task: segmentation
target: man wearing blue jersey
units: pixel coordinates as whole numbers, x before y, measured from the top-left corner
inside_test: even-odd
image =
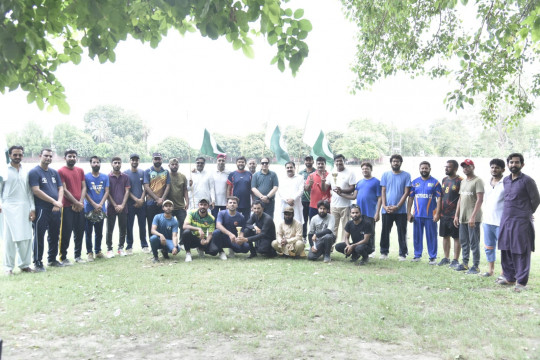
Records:
[[[87,190],[86,198],[84,203],[85,207],[86,224],[85,229],[86,246],[89,263],[94,261],[94,253],[96,258],[104,258],[101,248],[104,220],[106,216],[106,210],[105,203],[109,193],[109,176],[100,172],[101,160],[98,156],[92,156],[90,160],[92,171],[85,175],[85,179]],[[92,249],[92,234],[95,229],[94,251]]]
[[[169,258],[169,253],[176,256],[179,252],[178,228],[178,221],[172,214],[174,206],[172,200],[164,200],[162,207],[163,213],[157,214],[152,221],[150,243],[153,255],[153,263],[159,263],[158,254],[158,250],[161,250],[164,260]]]
[[[220,211],[218,214],[216,222],[216,229],[213,233],[211,242],[208,253],[211,255],[219,255],[221,260],[227,260],[227,256],[222,249],[226,248],[232,249],[235,253],[245,253],[249,252],[249,245],[245,239],[241,240],[246,221],[243,215],[237,211],[238,203],[238,198],[234,196],[229,196],[227,199],[227,209]]]
[[[251,201],[251,186],[252,176],[251,172],[245,170],[246,162],[246,158],[242,156],[236,159],[237,170],[230,173],[227,182],[227,196],[234,196],[238,198],[237,211],[241,213],[246,220],[250,217]]]
[[[413,230],[414,257],[412,262],[419,262],[421,258],[423,250],[423,233],[425,230],[430,265],[436,265],[437,251],[437,228],[436,224],[440,219],[441,203],[440,199],[442,191],[440,183],[430,175],[431,168],[430,163],[426,161],[421,161],[419,168],[421,176],[413,180],[407,206],[407,216],[409,221],[414,223]],[[410,212],[414,202],[414,213]]]
[[[30,171],[28,177],[29,184],[34,195],[35,208],[34,235],[33,247],[34,255],[33,261],[36,272],[45,271],[42,260],[44,249],[44,240],[45,232],[47,232],[48,248],[48,266],[57,267],[63,267],[64,265],[56,259],[58,252],[58,246],[60,230],[61,214],[63,195],[64,190],[60,175],[56,170],[49,168],[49,165],[52,161],[53,152],[49,149],[43,149],[40,154],[40,164]]]
[[[381,188],[382,220],[382,230],[380,244],[381,259],[387,259],[390,245],[390,234],[393,224],[396,223],[398,235],[399,249],[399,261],[405,261],[408,253],[406,238],[407,226],[407,217],[406,200],[409,194],[411,178],[409,173],[401,170],[403,159],[400,155],[395,154],[391,156],[390,160],[392,171],[388,171],[383,174],[380,184]]]
[[[367,220],[371,220],[373,229],[373,231],[369,239],[369,246],[370,244],[369,252],[371,255],[375,250],[375,223],[379,221],[380,217],[381,201],[381,193],[380,180],[372,176],[372,164],[368,162],[361,163],[361,167],[363,178],[356,185],[354,192],[351,194],[343,194],[341,195],[351,200],[356,200],[356,203],[360,209],[361,213]]]

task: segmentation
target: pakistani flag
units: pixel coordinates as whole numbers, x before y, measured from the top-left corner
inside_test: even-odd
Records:
[[[267,139],[267,145],[269,148],[275,155],[278,163],[282,165],[290,161],[290,158],[285,145],[282,140],[281,133],[278,125],[277,124],[274,130]]]
[[[5,180],[7,179],[7,164],[9,164],[10,160],[8,154],[8,149],[4,136],[0,136],[0,151],[6,156],[0,156],[0,183]]]
[[[208,131],[207,129],[204,129],[204,134],[202,144],[200,151],[202,154],[213,157],[217,157],[217,155],[226,153],[220,148],[222,147],[218,146],[214,139]]]
[[[315,161],[317,157],[321,156],[325,158],[329,167],[333,167],[334,162],[333,159],[333,155],[329,147],[328,140],[321,129],[320,133],[315,142],[312,146],[311,155],[314,157]]]

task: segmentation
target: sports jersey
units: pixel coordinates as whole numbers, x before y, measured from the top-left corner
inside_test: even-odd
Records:
[[[189,211],[185,222],[192,226],[202,229],[205,234],[207,233],[210,234],[215,230],[215,223],[214,218],[208,211],[206,216],[202,218],[198,210],[193,210]],[[198,231],[192,231],[192,234],[200,238],[200,235]]]
[[[239,198],[238,208],[242,209],[246,209],[251,207],[251,188],[252,174],[248,171],[239,171],[237,170],[230,173],[228,177],[227,184],[232,186],[232,195]]]
[[[238,212],[233,216],[230,215],[229,211],[226,209],[219,212],[217,218],[216,223],[220,223],[229,231],[238,236],[236,227],[240,227],[244,228],[245,224],[245,219],[243,215],[239,212]]]
[[[459,195],[461,183],[463,179],[459,176],[457,176],[453,179],[447,177],[443,178],[441,186],[442,190],[442,198],[441,217],[454,217],[457,205],[459,199]]]
[[[170,184],[170,178],[168,170],[162,168],[157,172],[153,166],[144,172],[144,184],[149,184],[150,189],[153,191],[156,196],[161,197],[163,196],[165,189],[167,184]],[[147,205],[155,205],[155,200],[151,196],[147,196]]]
[[[100,173],[97,177],[93,177],[92,173],[86,173],[85,178],[87,189],[87,194],[95,203],[99,204],[103,198],[106,188],[109,187],[109,179],[108,175]],[[84,205],[85,203],[85,214],[95,209],[85,198]],[[102,206],[102,210],[104,213],[106,212],[105,201]]]
[[[38,165],[30,171],[28,176],[29,182],[30,187],[38,186],[42,191],[53,199],[58,200],[58,194],[59,196],[58,188],[63,185],[60,176],[56,170],[49,168],[45,170]],[[37,207],[48,209],[52,209],[54,205],[49,202],[45,201],[34,195],[34,200],[36,208]]]
[[[171,240],[173,233],[178,233],[178,223],[177,219],[173,216],[168,220],[163,213],[160,213],[155,216],[152,222],[152,225],[157,225],[157,231],[163,235],[167,240]]]
[[[356,201],[360,209],[362,214],[369,217],[374,218],[377,206],[378,199],[381,195],[380,181],[377,178],[373,177],[369,179],[363,179],[359,181],[356,185],[357,196]]]
[[[442,191],[440,183],[434,178],[431,175],[429,178],[424,180],[421,176],[413,180],[410,190],[410,197],[414,198],[414,216],[424,218],[433,218],[437,206],[436,202],[436,198],[440,198]]]

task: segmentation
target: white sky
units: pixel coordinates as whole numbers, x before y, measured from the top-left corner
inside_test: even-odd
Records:
[[[70,115],[62,115],[56,109],[51,112],[39,110],[35,104],[26,104],[26,93],[19,90],[0,97],[2,131],[11,132],[20,129],[23,124],[35,119],[49,132],[59,122],[69,122],[82,127],[84,114],[95,106],[113,104],[140,115],[152,128],[150,142],[154,143],[169,135],[176,135],[191,141],[201,138],[203,126],[212,131],[231,134],[261,130],[264,122],[303,127],[308,116],[308,128],[317,131],[344,130],[346,123],[353,119],[366,117],[375,120],[394,124],[400,128],[413,126],[443,117],[452,118],[456,114],[447,112],[443,103],[444,96],[450,89],[449,80],[410,79],[404,75],[381,81],[370,91],[353,95],[349,93],[355,76],[349,71],[355,52],[355,28],[343,18],[340,1],[292,0],[286,5],[294,9],[305,8],[305,16],[313,23],[313,30],[307,38],[310,52],[296,77],[292,77],[289,70],[283,73],[269,63],[276,51],[263,38],[255,39],[255,59],[248,59],[241,51],[234,51],[225,38],[214,41],[202,37],[197,33],[188,34],[183,38],[172,30],[155,50],[134,40],[123,41],[116,49],[116,63],[100,64],[84,56],[81,65],[65,64],[55,73],[65,87],[71,110]]]

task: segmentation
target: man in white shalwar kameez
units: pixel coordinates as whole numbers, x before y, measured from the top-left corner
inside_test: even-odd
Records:
[[[280,180],[280,186],[278,190],[278,193],[281,199],[281,213],[283,219],[283,212],[288,206],[293,207],[294,211],[294,219],[302,225],[304,221],[302,212],[303,210],[301,198],[304,191],[304,181],[303,176],[296,174],[294,162],[287,162],[285,165],[287,176]]]
[[[3,230],[1,234],[4,244],[4,264],[6,275],[12,275],[15,264],[15,257],[18,252],[19,258],[19,263],[18,265],[22,272],[34,272],[30,267],[32,259],[32,240],[33,236],[32,223],[35,217],[35,211],[33,195],[28,182],[28,172],[23,167],[21,163],[24,150],[22,146],[13,146],[9,148],[9,156],[11,160],[7,170],[7,181],[5,178],[0,185],[0,218]]]

